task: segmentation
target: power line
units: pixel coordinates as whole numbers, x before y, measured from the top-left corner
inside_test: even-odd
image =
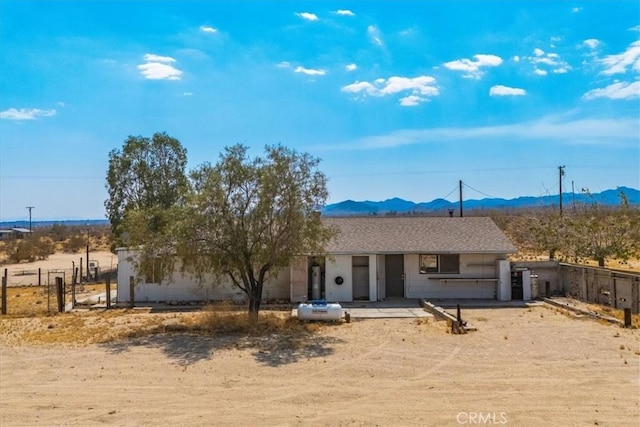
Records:
[[[486,197],[493,198],[499,198],[476,189],[465,182],[464,181],[464,186],[469,188]]]
[[[461,169],[451,169],[429,170],[398,171],[382,172],[367,172],[345,173],[339,173],[327,174],[333,177],[352,176],[374,176],[409,175],[435,174],[452,173],[484,172],[508,171],[531,170],[541,169],[542,170],[551,168],[554,166],[532,166],[530,167],[516,167],[494,168]]]
[[[441,198],[443,199],[447,199],[447,197],[448,197],[454,192],[458,189],[458,186],[456,186],[445,196]]]

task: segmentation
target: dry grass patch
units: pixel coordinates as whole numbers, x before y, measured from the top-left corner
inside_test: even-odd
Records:
[[[147,334],[162,331],[163,318],[149,313],[133,313],[126,310],[112,310],[97,312],[73,312],[69,313],[22,317],[14,316],[0,319],[0,338],[9,345],[38,344],[88,345],[98,343],[104,343],[128,337],[133,332]]]
[[[202,311],[192,312],[168,312],[152,313],[147,310],[133,309],[120,309],[81,311],[59,314],[45,314],[22,316],[14,315],[0,318],[0,340],[9,345],[37,344],[90,345],[145,337],[150,335],[166,333],[184,333],[218,337],[224,336],[249,339],[253,344],[263,341],[265,343],[272,341],[286,348],[295,349],[305,344],[310,336],[328,325],[305,322],[290,316],[288,312],[277,312],[261,311],[258,321],[252,321],[244,310],[230,304],[217,304],[205,307]]]
[[[19,287],[7,287],[7,316],[43,316],[57,311],[57,301],[55,291],[55,287],[51,286],[49,290],[47,286],[19,286]],[[76,290],[76,300],[92,295],[105,292],[105,284],[93,284],[77,285]],[[65,298],[66,303],[71,302],[71,286],[67,284]]]
[[[609,316],[615,318],[619,320],[624,321],[624,310],[610,307],[602,306],[591,304],[587,304],[588,309],[593,311],[599,314]],[[633,328],[640,328],[640,314],[631,313],[631,324]]]

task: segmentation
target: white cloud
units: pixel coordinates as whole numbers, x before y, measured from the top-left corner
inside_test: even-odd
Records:
[[[352,63],[345,66],[346,71],[353,71],[357,69],[357,65],[354,63]]]
[[[637,119],[628,119],[624,118],[610,119],[587,118],[583,119],[569,119],[554,117],[544,117],[537,120],[504,125],[477,127],[410,129],[397,131],[386,134],[370,136],[359,139],[349,144],[343,144],[322,148],[341,149],[352,149],[361,150],[387,148],[437,142],[441,143],[454,142],[462,143],[467,142],[475,144],[481,141],[489,141],[501,138],[508,139],[517,142],[543,141],[564,144],[597,145],[609,144],[632,145],[637,146],[637,136],[638,128]]]
[[[498,66],[503,62],[502,58],[494,55],[481,54],[477,54],[472,57],[476,60],[475,61],[466,58],[452,61],[445,63],[444,66],[450,70],[461,71],[465,72],[464,77],[469,78],[479,78],[484,74],[481,68],[484,67],[493,67]]]
[[[15,121],[28,120],[34,120],[40,117],[50,117],[56,115],[56,110],[52,109],[48,110],[23,108],[19,109],[13,108],[8,108],[10,109],[0,112],[0,119],[17,120]]]
[[[580,13],[582,11],[582,7],[573,7],[571,10],[572,13]]]
[[[400,104],[404,106],[414,106],[420,103],[428,101],[430,97],[439,95],[439,90],[436,84],[435,78],[425,75],[412,78],[393,76],[388,79],[378,78],[373,83],[367,82],[356,82],[342,87],[341,91],[349,93],[383,97],[384,96],[402,93],[409,93],[400,100]]]
[[[217,33],[218,30],[217,29],[210,26],[206,26],[204,25],[200,27],[200,29],[202,32],[211,33]]]
[[[296,15],[303,19],[310,21],[317,21],[318,19],[317,15],[313,13],[305,12],[300,12],[296,13]]]
[[[520,61],[520,57],[518,55],[514,55],[516,56],[512,56],[514,57],[512,58],[514,62],[518,62]]]
[[[300,66],[299,66],[294,69],[294,72],[314,76],[320,75],[324,75],[326,74],[326,70],[320,69],[311,69]]]
[[[583,45],[584,45],[592,49],[596,49],[600,44],[601,42],[597,39],[592,39],[594,38],[590,39],[587,39],[583,41]]]
[[[357,93],[364,92],[371,95],[375,95],[378,94],[378,89],[372,84],[368,82],[356,82],[345,86],[340,89],[344,92]]]
[[[549,71],[555,74],[563,74],[571,70],[571,66],[560,58],[557,53],[546,53],[541,49],[535,48],[532,56],[522,58],[529,61],[534,65],[534,73],[541,76],[548,75]],[[541,64],[545,67],[540,67]]]
[[[143,76],[147,79],[154,80],[180,80],[182,73],[183,72],[169,65],[156,62],[151,62],[138,65],[138,68]]]
[[[297,66],[293,71],[293,72],[307,75],[312,76],[320,76],[324,75],[328,72],[323,69],[316,69],[308,68],[301,66]],[[291,69],[292,67],[291,63],[287,61],[282,61],[275,66],[283,69]]]
[[[582,95],[584,99],[590,100],[602,97],[612,99],[631,99],[640,98],[640,81],[635,81],[631,83],[623,82],[617,82],[605,87],[606,88],[594,89]]]
[[[490,88],[490,93],[489,91],[490,96],[521,96],[526,95],[525,89],[508,87],[503,85],[495,85]]]
[[[370,24],[367,28],[367,33],[371,42],[376,45],[379,46],[384,46],[384,42],[383,42],[380,30],[375,26]]]
[[[600,61],[605,65],[606,69],[602,73],[606,75],[623,74],[627,72],[627,68],[640,73],[640,40],[637,40],[629,45],[625,51],[622,54],[608,55]]]
[[[176,61],[174,58],[152,54],[145,54],[143,58],[147,62],[152,62],[171,63],[175,63]]]
[[[143,56],[145,63],[138,65],[140,72],[146,79],[155,80],[179,80],[183,72],[169,64],[177,62],[174,58],[166,56],[162,56],[148,53]]]
[[[345,16],[355,16],[355,14],[350,10],[344,9],[340,9],[335,11],[335,14]]]
[[[182,96],[189,97],[193,95],[193,93],[191,92],[183,92]]]
[[[407,96],[400,99],[400,105],[409,107],[412,106],[416,106],[427,99],[414,95],[409,95],[411,96]]]
[[[640,25],[637,25],[628,29],[630,31],[640,32]]]
[[[435,85],[435,78],[428,76],[419,76],[414,78],[410,78],[393,76],[388,79],[384,87],[379,92],[384,95],[397,93],[410,90],[422,95],[433,96],[439,94],[438,88]]]

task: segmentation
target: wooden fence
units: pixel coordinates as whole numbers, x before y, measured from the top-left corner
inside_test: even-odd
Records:
[[[621,309],[630,308],[633,313],[640,313],[640,273],[570,264],[560,263],[558,272],[560,285],[566,295],[584,301]]]

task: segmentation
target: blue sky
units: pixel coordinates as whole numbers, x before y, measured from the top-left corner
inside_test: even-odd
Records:
[[[535,196],[558,192],[558,166],[566,165],[563,187],[596,191],[623,186],[640,187],[640,4],[636,1],[606,1],[279,1],[152,1],[0,1],[0,221],[28,219],[27,206],[34,206],[33,219],[104,218],[105,180],[109,150],[121,147],[127,136],[166,131],[187,147],[190,169],[206,161],[215,162],[222,148],[242,141],[258,155],[266,144],[281,144],[318,156],[329,179],[330,203],[346,200],[382,200],[396,196],[422,203],[442,196],[455,201],[458,179],[466,183],[464,198]]]

